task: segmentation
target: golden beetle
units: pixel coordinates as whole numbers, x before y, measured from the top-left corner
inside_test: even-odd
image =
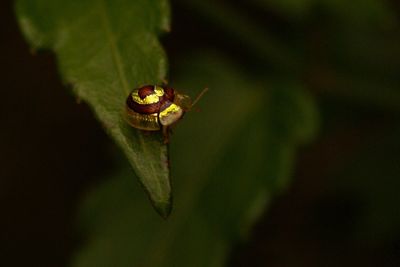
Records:
[[[168,87],[163,87],[155,85],[147,85],[134,89],[128,96],[126,102],[126,118],[128,123],[133,127],[141,130],[150,131],[157,131],[162,130],[165,138],[165,142],[168,142],[168,127],[172,125],[181,119],[185,112],[189,111],[200,98],[207,89],[202,91],[193,103],[192,102],[190,97],[186,95],[178,93],[175,89]]]

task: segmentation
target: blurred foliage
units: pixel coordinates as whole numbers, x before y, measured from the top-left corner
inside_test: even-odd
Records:
[[[351,161],[336,172],[337,175],[330,189],[345,195],[351,195],[360,200],[361,211],[360,218],[358,218],[356,230],[353,234],[355,239],[370,243],[381,243],[395,236],[400,234],[400,215],[397,203],[400,203],[400,195],[398,191],[400,187],[400,166],[399,162],[400,156],[400,144],[398,139],[400,132],[399,125],[395,125],[391,130],[386,130],[379,140],[367,139],[368,145],[364,147],[353,157]]]
[[[171,52],[171,85],[194,96],[204,87],[211,88],[199,104],[200,112],[192,111],[179,124],[171,139],[171,159],[175,204],[173,213],[167,221],[161,221],[146,204],[145,197],[134,183],[124,160],[117,156],[118,166],[103,183],[86,197],[80,215],[80,223],[87,240],[72,262],[76,266],[225,266],[231,248],[244,237],[268,206],[274,196],[286,188],[292,176],[297,150],[301,144],[320,145],[321,139],[336,137],[341,130],[354,144],[335,157],[342,159],[339,164],[328,165],[329,187],[324,193],[334,196],[348,195],[360,214],[343,215],[357,225],[351,234],[340,228],[333,235],[339,236],[338,231],[349,240],[374,243],[394,242],[400,235],[400,219],[397,207],[399,182],[399,151],[398,132],[400,103],[400,36],[399,13],[395,1],[293,0],[214,1],[208,0],[174,0],[172,10],[177,10],[175,27],[181,31],[174,35],[174,23],[172,29],[173,40],[166,38],[166,46]],[[321,200],[324,215],[334,212]],[[332,214],[330,224],[340,224]],[[157,82],[163,77],[150,76]],[[322,168],[317,163],[309,169]],[[354,128],[362,130],[354,134]],[[332,147],[340,146],[340,141]]]
[[[386,25],[393,24],[395,19],[395,13],[387,6],[387,2],[379,0],[358,0],[349,2],[344,0],[266,0],[251,0],[256,4],[266,9],[267,11],[272,10],[287,18],[300,20],[304,19],[308,16],[312,15],[311,13],[315,7],[318,7],[327,10],[334,15],[336,19],[352,23],[357,23],[365,25],[377,25],[382,24]]]

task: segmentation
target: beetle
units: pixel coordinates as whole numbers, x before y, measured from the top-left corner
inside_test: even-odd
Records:
[[[164,142],[168,144],[168,133],[169,127],[179,121],[187,111],[191,109],[208,89],[204,89],[198,96],[193,103],[191,99],[188,95],[182,94],[170,87],[154,85],[146,85],[131,91],[126,100],[125,116],[128,124],[137,129],[148,131],[162,131],[164,136]]]

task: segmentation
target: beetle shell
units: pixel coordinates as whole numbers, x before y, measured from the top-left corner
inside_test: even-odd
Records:
[[[173,88],[163,87],[151,85],[147,85],[140,88],[134,89],[129,95],[126,101],[126,119],[131,126],[138,129],[150,131],[156,131],[160,130],[164,127],[172,125],[180,119],[184,115],[184,110],[178,103],[174,103],[176,96],[180,96]]]

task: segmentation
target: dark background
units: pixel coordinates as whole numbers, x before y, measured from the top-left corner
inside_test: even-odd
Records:
[[[309,35],[311,47],[303,51],[313,51],[309,57],[311,69],[304,71],[303,77],[317,100],[323,119],[321,132],[316,142],[300,150],[292,185],[273,201],[272,205],[255,227],[250,239],[233,249],[229,266],[400,266],[400,203],[396,191],[400,190],[400,153],[399,138],[400,106],[396,99],[385,104],[375,103],[369,98],[365,101],[358,101],[356,97],[346,97],[346,89],[326,86],[328,80],[325,75],[313,69],[313,63],[326,60],[324,46],[328,47],[329,35],[324,35],[324,25],[331,24],[322,11],[316,11],[305,24],[300,26],[273,12],[266,14],[239,1],[235,5],[284,39],[300,33]],[[12,1],[0,1],[1,93],[0,116],[0,266],[66,266],[73,251],[79,246],[80,236],[76,228],[76,212],[81,196],[111,168],[111,157],[114,147],[85,104],[79,104],[63,85],[57,72],[55,58],[49,53],[32,54],[19,31],[14,15]],[[241,44],[221,35],[218,27],[210,27],[201,16],[191,16],[188,6],[173,2],[173,32],[163,38],[173,73],[175,62],[184,55],[181,51],[189,47],[193,50],[209,48],[222,50],[227,55],[255,72],[259,66],[270,67],[250,51],[243,51]],[[399,82],[394,81],[388,83],[400,92]],[[399,14],[398,3],[393,1],[389,4]],[[394,68],[392,75],[399,78],[399,68]],[[369,224],[364,223],[374,216],[379,219]],[[400,66],[396,60],[400,54],[397,48],[394,66]],[[361,180],[347,180],[348,176],[361,178]],[[360,77],[368,77],[369,71],[364,71]],[[357,186],[365,181],[370,187]],[[374,203],[383,203],[377,209]],[[367,35],[365,43],[372,38]],[[376,162],[375,157],[385,163]],[[400,42],[394,42],[400,49]],[[326,19],[328,23],[320,25]]]

